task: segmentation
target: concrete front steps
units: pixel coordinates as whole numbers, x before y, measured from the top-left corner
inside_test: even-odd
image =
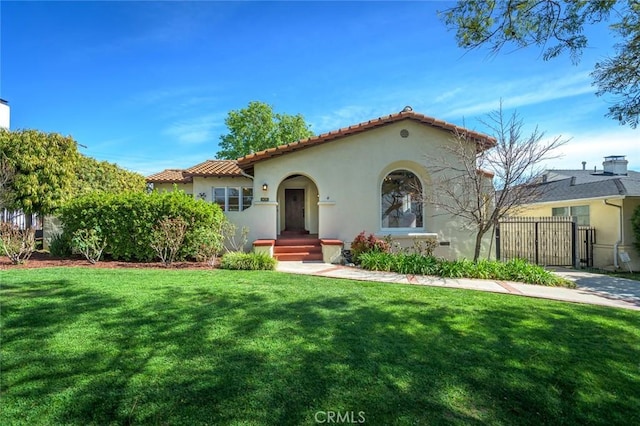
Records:
[[[316,235],[281,235],[275,242],[273,254],[276,259],[280,261],[323,261],[323,256],[320,240]]]

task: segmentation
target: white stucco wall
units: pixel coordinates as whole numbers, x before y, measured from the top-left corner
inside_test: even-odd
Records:
[[[184,191],[186,194],[193,195],[193,184],[190,182],[187,183],[176,183],[178,184],[170,183],[153,183],[154,190],[161,192],[164,191],[172,191],[176,189],[180,191]]]
[[[251,242],[268,234],[268,230],[263,227],[265,223],[275,223],[276,219],[275,214],[271,212],[269,208],[264,208],[269,203],[259,203],[261,189],[254,186],[253,180],[243,177],[194,177],[193,182],[177,184],[168,183],[154,184],[154,189],[158,191],[172,191],[176,188],[183,191],[187,194],[198,197],[202,194],[205,194],[205,200],[209,202],[213,201],[213,187],[254,187],[254,197],[252,206],[245,210],[238,212],[225,212],[226,217],[237,226],[237,235],[239,236],[242,228],[246,226],[249,230],[248,239],[245,249],[248,250],[251,248]],[[272,239],[276,238],[274,230]]]
[[[213,202],[213,188],[218,187],[254,187],[254,193],[252,206],[242,211],[232,212],[225,212],[226,217],[237,226],[237,235],[239,236],[242,228],[246,226],[249,230],[247,243],[244,248],[249,251],[252,242],[264,233],[261,224],[269,214],[269,212],[264,212],[264,207],[259,203],[260,190],[254,186],[254,181],[249,178],[243,177],[193,177],[193,193],[197,198],[201,194],[205,194],[205,200],[209,202]],[[273,222],[274,218],[270,217],[269,222]]]
[[[445,146],[450,141],[451,133],[409,120],[404,120],[383,127],[272,158],[254,164],[255,180],[261,185],[265,181],[270,188],[261,195],[279,203],[268,206],[277,211],[270,213],[282,220],[282,212],[278,211],[284,204],[281,185],[288,176],[299,174],[307,177],[315,183],[318,193],[308,193],[307,201],[316,195],[318,208],[318,233],[320,238],[332,238],[350,242],[361,231],[382,236],[395,232],[382,228],[380,192],[383,178],[392,170],[407,169],[420,177],[425,191],[429,191],[432,180],[439,173],[434,166],[426,167],[427,163],[434,164],[430,160],[448,157],[453,161]],[[438,239],[451,245],[438,247],[436,254],[447,257],[472,257],[474,239],[472,230],[466,230],[460,219],[427,205],[424,212],[424,229],[410,232],[438,233]],[[264,223],[265,235],[257,238],[273,238],[276,225]],[[402,138],[399,133],[404,128],[410,132],[408,138]],[[407,231],[399,233],[407,236]]]
[[[305,202],[304,206],[305,212],[305,229],[312,234],[319,234],[319,212],[318,199],[319,197],[317,188],[314,182],[306,176],[298,176],[282,181],[278,189],[277,196],[277,200],[280,200],[277,213],[278,215],[277,232],[279,233],[285,228],[285,209],[283,208],[286,189],[303,189],[305,192]]]
[[[199,196],[199,194],[205,194],[207,201],[211,201],[213,195],[212,191],[214,187],[253,187],[253,182],[251,179],[243,177],[193,177],[193,192],[194,196]]]

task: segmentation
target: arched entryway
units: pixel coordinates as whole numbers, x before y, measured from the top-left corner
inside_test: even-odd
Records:
[[[294,174],[283,179],[279,185],[277,197],[278,201],[278,235],[284,231],[293,233],[310,234],[317,234],[319,221],[318,208],[318,190],[316,185],[309,177],[299,174]]]

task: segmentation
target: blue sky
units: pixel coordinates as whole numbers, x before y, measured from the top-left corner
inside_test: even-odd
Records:
[[[229,111],[246,107],[251,100],[270,103],[278,113],[302,114],[317,134],[400,111],[406,105],[411,105],[415,111],[480,131],[486,130],[479,121],[502,103],[507,114],[517,110],[530,130],[536,125],[550,137],[561,135],[572,140],[557,153],[564,156],[547,164],[551,168],[581,168],[581,160],[601,168],[604,155],[626,155],[631,169],[640,170],[640,131],[621,126],[605,117],[609,100],[596,97],[589,74],[595,62],[613,53],[612,46],[615,41],[605,25],[589,28],[590,45],[576,67],[567,56],[543,62],[540,49],[506,50],[494,57],[486,50],[467,52],[456,46],[453,32],[447,32],[436,13],[452,3],[448,2],[0,2],[0,97],[10,102],[12,129],[31,128],[73,136],[83,147],[82,153],[147,175],[168,168],[185,168],[215,156],[219,137],[226,132],[224,120]]]

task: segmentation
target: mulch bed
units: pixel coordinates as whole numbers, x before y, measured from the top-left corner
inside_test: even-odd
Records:
[[[82,257],[62,258],[56,258],[45,252],[34,252],[28,261],[19,265],[13,265],[7,256],[0,256],[0,270],[15,269],[24,269],[54,267],[76,267],[99,268],[122,269],[126,268],[143,269],[141,268],[150,269],[212,269],[208,264],[201,262],[185,261],[175,262],[167,268],[160,262],[132,262],[109,260],[102,260],[95,264],[90,264],[87,260]]]

